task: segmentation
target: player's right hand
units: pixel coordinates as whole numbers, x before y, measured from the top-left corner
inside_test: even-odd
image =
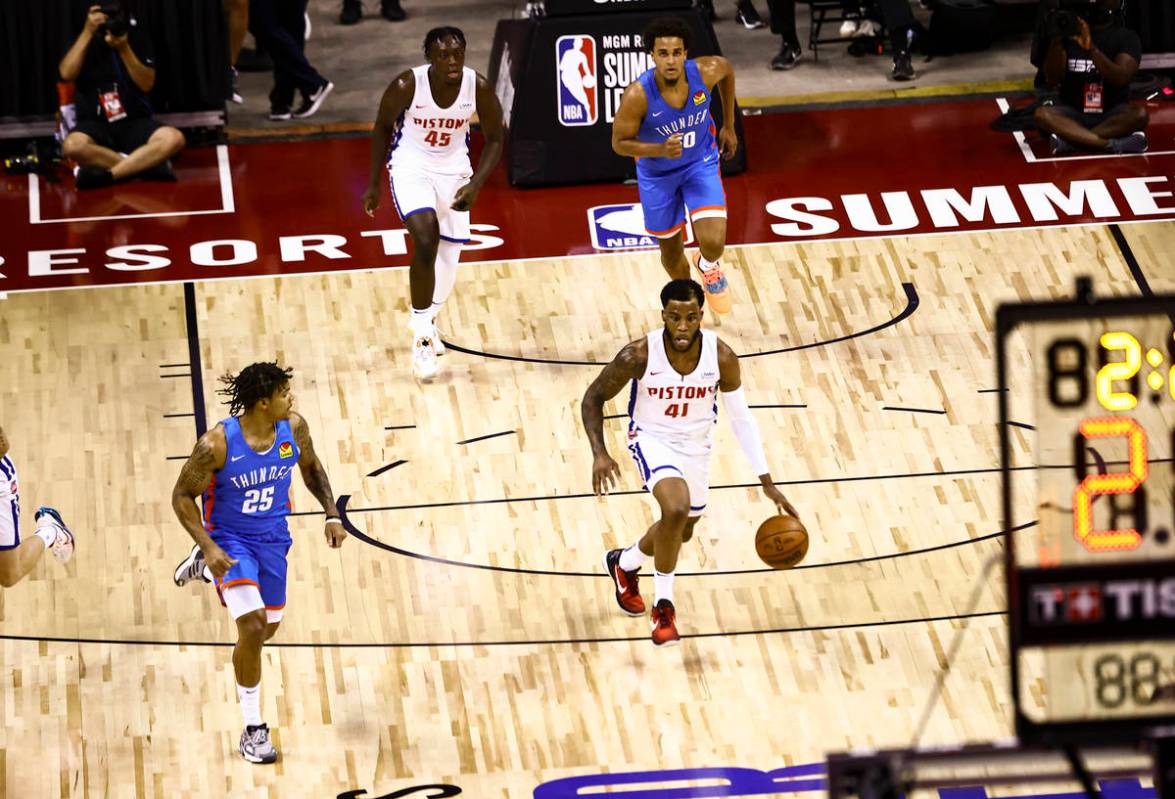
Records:
[[[108,20],[107,16],[101,10],[101,5],[92,5],[89,9],[85,25],[86,32],[92,35],[97,32],[100,27],[105,24]]]
[[[680,158],[683,152],[682,137],[681,133],[675,133],[664,142],[663,149],[663,157],[674,159]]]
[[[214,576],[218,580],[222,580],[227,572],[232,566],[236,565],[238,561],[228,556],[226,552],[214,543],[211,546],[203,551],[206,564]]]
[[[598,496],[605,495],[609,489],[618,485],[620,473],[618,465],[614,459],[606,453],[600,453],[594,457],[592,478],[593,488],[593,493]]]
[[[374,211],[378,208],[380,200],[380,191],[378,187],[373,187],[367,189],[362,196],[361,201],[364,212],[369,216],[374,216]]]

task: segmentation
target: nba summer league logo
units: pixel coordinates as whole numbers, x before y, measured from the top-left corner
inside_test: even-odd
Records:
[[[563,126],[593,126],[598,120],[598,102],[596,44],[593,37],[586,35],[567,35],[558,37],[555,49],[556,61],[558,117]]]
[[[590,207],[587,212],[592,246],[598,250],[619,250],[645,248],[650,248],[658,246],[656,238],[647,233],[642,209],[639,203],[620,203]],[[687,216],[683,233],[683,240],[686,245],[693,243],[692,227]]]

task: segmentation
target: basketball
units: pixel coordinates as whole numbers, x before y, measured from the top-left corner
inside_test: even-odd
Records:
[[[756,533],[755,542],[757,554],[764,563],[775,569],[789,569],[801,562],[807,553],[809,540],[807,531],[797,518],[787,515],[777,515],[769,518],[760,525]]]
[[[596,80],[594,76],[590,74],[583,75],[582,84],[586,89],[590,89],[594,88],[596,84]]]

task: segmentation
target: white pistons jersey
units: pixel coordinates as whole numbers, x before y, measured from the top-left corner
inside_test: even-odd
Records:
[[[629,403],[629,438],[634,438],[640,433],[647,433],[685,455],[701,455],[709,452],[717,417],[717,397],[719,378],[717,335],[712,331],[701,329],[701,354],[696,368],[688,375],[679,374],[670,363],[665,348],[663,329],[648,333],[648,355],[646,368],[641,378],[633,381]]]
[[[460,90],[454,103],[446,108],[441,108],[434,99],[428,77],[429,64],[413,68],[415,91],[411,102],[397,121],[388,165],[391,170],[408,169],[446,175],[470,175],[472,170],[468,152],[470,120],[476,109],[476,71],[464,67]]]
[[[8,550],[17,547],[20,543],[20,511],[18,482],[16,468],[10,457],[4,456],[0,461],[0,550]]]

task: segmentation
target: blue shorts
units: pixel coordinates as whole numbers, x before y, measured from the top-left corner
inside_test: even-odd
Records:
[[[669,238],[678,234],[685,225],[685,208],[689,208],[691,220],[710,217],[726,218],[726,199],[720,175],[720,163],[716,158],[711,162],[699,160],[682,169],[658,175],[644,175],[638,166],[638,189],[647,232],[656,238]]]
[[[251,584],[257,587],[267,610],[278,610],[284,608],[286,601],[287,555],[292,543],[292,539],[269,541],[243,536],[221,534],[213,536],[214,542],[224,550],[228,556],[237,561],[217,584],[218,593],[232,585]]]

